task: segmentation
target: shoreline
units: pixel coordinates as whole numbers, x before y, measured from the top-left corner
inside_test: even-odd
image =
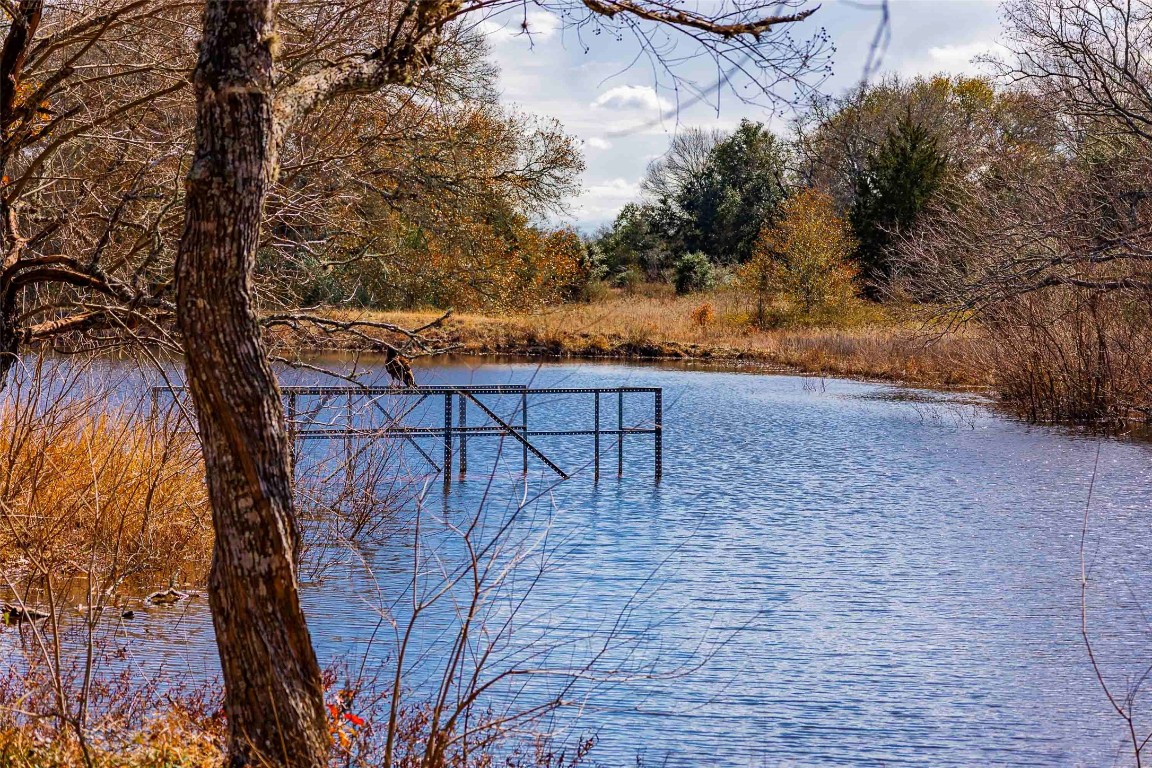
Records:
[[[991,379],[971,364],[969,340],[960,336],[931,338],[908,323],[870,323],[848,328],[822,327],[757,330],[721,320],[709,327],[682,322],[656,322],[652,317],[634,316],[655,310],[674,319],[686,316],[684,299],[639,299],[623,307],[622,302],[567,306],[540,313],[507,315],[453,314],[424,335],[430,344],[452,354],[479,356],[514,356],[528,359],[681,362],[757,368],[773,373],[851,378],[938,389],[990,391]],[[376,350],[351,334],[331,335],[279,330],[273,338],[278,347],[297,353],[369,353]],[[343,321],[391,322],[402,327],[419,327],[441,316],[433,311],[383,312],[338,312],[329,313]]]

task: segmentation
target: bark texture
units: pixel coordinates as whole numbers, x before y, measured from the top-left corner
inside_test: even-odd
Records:
[[[13,10],[11,22],[0,51],[0,177],[6,178],[13,150],[9,143],[16,119],[16,100],[29,48],[39,26],[43,10],[43,0],[23,0]],[[18,360],[19,334],[16,325],[17,310],[15,292],[7,289],[8,280],[3,280],[22,256],[24,242],[15,229],[13,212],[6,195],[0,194],[0,230],[3,234],[3,256],[0,274],[0,366],[0,391],[6,386],[9,373]]]
[[[326,764],[329,744],[320,673],[299,601],[295,557],[298,537],[293,507],[290,449],[277,382],[264,353],[252,304],[252,277],[265,197],[278,171],[274,107],[274,3],[269,0],[211,0],[206,3],[203,40],[195,78],[197,101],[197,152],[187,180],[186,216],[177,265],[177,315],[185,346],[188,381],[199,421],[216,534],[214,560],[208,587],[226,692],[225,705],[231,736],[231,766],[283,766],[293,768],[319,768]]]

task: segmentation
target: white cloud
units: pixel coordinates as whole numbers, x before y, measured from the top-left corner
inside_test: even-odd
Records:
[[[582,196],[613,196],[619,198],[631,198],[638,195],[640,187],[638,182],[629,181],[623,178],[615,178],[604,182],[586,187]]]
[[[592,102],[593,107],[615,110],[634,110],[665,113],[671,110],[673,106],[671,102],[661,96],[651,87],[636,85],[618,86],[603,93]]]
[[[1001,47],[993,44],[977,42],[966,44],[937,46],[929,49],[929,55],[933,61],[942,67],[950,71],[959,71],[978,66],[973,60],[978,57],[996,53]]]
[[[962,74],[984,74],[988,70],[985,64],[973,61],[979,57],[1002,55],[1008,50],[998,43],[976,41],[967,43],[934,46],[929,48],[926,57],[913,61],[903,68],[910,74],[928,75],[937,73]]]
[[[602,150],[610,149],[612,146],[611,142],[599,137],[593,137],[586,140],[587,146],[593,149]]]
[[[639,197],[640,186],[638,181],[632,181],[622,178],[614,178],[606,181],[586,186],[574,205],[574,211],[580,220],[587,222],[602,222],[614,218],[624,204],[635,200]]]

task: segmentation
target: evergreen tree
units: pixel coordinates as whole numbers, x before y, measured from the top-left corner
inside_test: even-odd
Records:
[[[761,124],[743,120],[735,132],[712,149],[703,172],[687,180],[675,200],[680,216],[680,237],[684,251],[701,251],[713,262],[723,264],[742,263],[748,259],[761,229],[773,221],[785,196],[784,181],[786,154],[784,144]]]
[[[875,299],[891,275],[889,249],[894,235],[908,230],[941,184],[949,160],[939,148],[937,141],[924,126],[905,117],[887,135],[885,141],[878,151],[868,156],[865,170],[857,177],[855,200],[849,216],[858,244],[856,256],[866,283],[866,293]]]
[[[663,270],[672,266],[669,255],[673,249],[668,242],[666,233],[669,226],[662,218],[667,214],[662,206],[646,204],[628,203],[623,208],[611,226],[602,231],[596,238],[595,242],[601,254],[607,277],[614,278],[633,268],[650,279],[656,279]]]

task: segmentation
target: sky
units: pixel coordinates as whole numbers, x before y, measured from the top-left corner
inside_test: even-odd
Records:
[[[675,132],[691,126],[731,130],[744,118],[766,122],[776,131],[784,131],[797,112],[785,103],[773,106],[762,96],[751,102],[740,95],[748,91],[748,82],[735,77],[731,87],[716,89],[717,68],[708,58],[687,56],[674,66],[675,79],[653,66],[630,36],[580,35],[553,14],[538,9],[480,22],[501,71],[502,100],[513,109],[557,120],[582,144],[587,168],[582,180],[583,191],[558,220],[588,232],[612,220],[624,204],[638,197],[640,181],[649,162],[663,153]],[[997,0],[889,0],[889,39],[878,71],[911,75],[978,73],[982,68],[972,58],[996,51],[999,28]],[[825,29],[836,49],[832,56],[832,75],[821,85],[821,92],[836,95],[860,82],[882,16],[874,0],[824,0],[816,13],[791,30],[794,37],[807,38]],[[668,43],[677,45],[675,58],[695,52],[691,42],[668,37]],[[700,101],[689,97],[693,88],[709,95]],[[519,25],[526,20],[530,34],[524,35]]]

